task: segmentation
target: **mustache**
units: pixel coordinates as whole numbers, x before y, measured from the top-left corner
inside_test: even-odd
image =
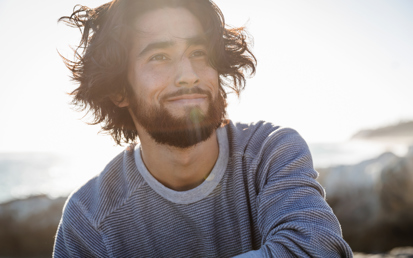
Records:
[[[212,99],[211,93],[209,91],[201,89],[202,88],[197,87],[194,87],[190,88],[184,88],[180,89],[175,92],[167,94],[162,97],[161,96],[161,101],[163,102],[167,100],[169,98],[185,95],[194,94],[200,94],[207,95],[208,99]]]

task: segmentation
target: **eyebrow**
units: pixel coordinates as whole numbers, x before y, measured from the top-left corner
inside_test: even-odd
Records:
[[[169,40],[167,41],[160,41],[151,43],[146,46],[138,55],[140,57],[144,55],[146,53],[155,49],[165,49],[174,46],[177,42],[173,40]],[[193,37],[184,39],[186,42],[187,47],[201,45],[206,45],[207,43],[205,38],[201,36],[197,36]]]

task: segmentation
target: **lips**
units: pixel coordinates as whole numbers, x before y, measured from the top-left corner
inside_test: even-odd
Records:
[[[167,99],[167,102],[171,103],[190,104],[197,104],[201,103],[207,99],[207,95],[203,94],[183,94],[185,95],[181,95],[173,97]]]

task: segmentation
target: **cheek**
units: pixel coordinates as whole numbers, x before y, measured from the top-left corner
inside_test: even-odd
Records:
[[[211,87],[212,90],[216,91],[218,88],[218,83],[219,85],[218,78],[218,72],[214,69],[212,67],[208,67],[203,70],[202,76],[205,81],[208,82],[208,86]]]
[[[200,78],[201,77],[205,80],[210,82],[214,81],[218,82],[218,72],[213,68],[204,60],[203,61],[195,62],[193,63],[193,67],[196,71],[196,72]]]
[[[158,100],[160,100],[161,96],[165,91],[168,86],[173,83],[171,74],[169,70],[162,71],[162,69],[143,69],[136,73],[135,72],[134,79],[135,83],[134,86],[134,90],[136,94],[140,95],[139,97],[145,102],[149,104],[157,103]]]

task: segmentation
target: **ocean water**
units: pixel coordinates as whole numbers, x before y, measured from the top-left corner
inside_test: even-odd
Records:
[[[315,168],[321,168],[340,165],[349,165],[356,164],[362,161],[374,158],[385,152],[391,152],[401,157],[405,155],[409,149],[409,144],[402,142],[391,142],[387,141],[385,142],[373,141],[354,140],[350,141],[333,143],[320,143],[308,144],[312,155]]]
[[[66,196],[75,189],[85,183],[86,181],[102,171],[106,165],[115,155],[110,156],[101,154],[93,155],[82,153],[71,154],[65,153],[18,153],[0,153],[0,203],[17,198],[24,198],[33,195],[46,194],[53,198],[55,197]]]
[[[89,179],[101,172],[109,161],[117,154],[113,153],[96,153],[96,155],[85,154],[80,152],[71,154],[63,153],[0,153],[0,203],[8,201],[17,198],[24,198],[31,195],[46,194],[52,197],[66,196],[75,189],[82,185]],[[390,151],[402,157],[407,151],[407,146],[401,144],[395,145],[367,142],[353,142],[309,144],[312,154],[315,168],[347,164],[355,164],[364,160],[376,157],[386,151]]]

